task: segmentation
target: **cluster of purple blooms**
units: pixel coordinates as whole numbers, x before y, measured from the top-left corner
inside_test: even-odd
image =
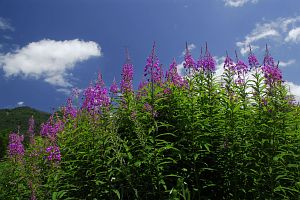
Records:
[[[249,67],[250,65],[251,69],[254,68],[258,67],[259,65],[259,63],[256,57],[253,53],[251,47],[252,46],[249,46],[250,50],[250,52],[248,56]]]
[[[170,66],[168,71],[166,73],[166,77],[167,81],[168,81],[176,86],[181,87],[185,86],[187,85],[187,81],[182,78],[184,77],[181,77],[178,73],[177,68],[177,64],[175,59],[174,57],[173,61]]]
[[[201,67],[204,72],[214,72],[216,69],[216,63],[214,59],[211,55],[208,49],[207,44],[206,45],[206,51],[203,59],[202,60],[202,66],[203,67],[199,66],[200,68],[201,70]]]
[[[190,69],[197,70],[195,62],[189,50],[187,43],[186,44],[186,49],[184,59],[184,61],[183,65],[185,69]]]
[[[59,161],[61,160],[61,156],[59,147],[57,146],[50,146],[46,148],[47,158],[50,161]]]
[[[117,94],[118,92],[118,88],[115,78],[114,78],[113,82],[110,88],[110,92],[113,94]]]
[[[16,133],[11,133],[9,136],[9,142],[8,149],[8,153],[11,158],[15,158],[20,159],[24,156],[25,150],[24,152],[24,147],[22,143],[24,139],[24,136]]]
[[[204,56],[202,54],[202,47],[201,49],[201,53],[199,58],[196,64],[190,53],[187,45],[186,44],[186,49],[185,58],[184,56],[185,61],[183,64],[184,68],[196,70],[194,71],[202,71],[206,73],[211,73],[215,72],[216,68],[216,62],[215,60],[210,53],[206,43],[206,48]]]
[[[224,69],[232,72],[238,76],[236,80],[236,83],[242,83],[244,82],[245,74],[250,70],[254,68],[258,68],[260,65],[257,58],[256,57],[253,53],[250,46],[250,52],[248,56],[248,60],[250,68],[241,60],[239,60],[236,54],[237,60],[236,64],[233,61],[228,55],[226,56],[224,64]],[[269,52],[267,47],[266,49],[266,53],[264,57],[263,64],[261,67],[261,69],[264,75],[266,84],[271,87],[276,83],[282,81],[282,74],[278,66],[279,65],[275,65],[273,57],[272,57]]]
[[[163,72],[161,67],[159,63],[159,60],[156,55],[155,51],[156,45],[155,47],[155,42],[154,42],[150,56],[147,58],[146,65],[144,69],[144,76],[147,77],[148,82],[152,82],[153,80],[153,83],[161,84],[163,76]]]
[[[236,63],[227,55],[224,62],[224,69],[232,72],[238,76],[238,79],[241,79],[241,76],[248,72],[249,71],[248,67],[243,61],[238,58],[237,53],[236,54]]]
[[[54,141],[57,135],[57,133],[62,131],[64,127],[64,123],[60,120],[56,120],[54,123],[53,116],[50,116],[49,120],[45,123],[43,123],[41,124],[41,128],[40,132],[41,136],[47,137]]]
[[[270,54],[266,45],[266,54],[264,58],[262,69],[262,70],[264,73],[265,80],[268,86],[272,87],[273,86],[278,82],[282,82],[282,74],[278,66],[279,65],[275,65],[273,57]]]
[[[235,70],[235,64],[232,59],[228,56],[228,53],[227,55],[224,62],[224,66],[223,66],[225,70],[231,71],[234,72]]]
[[[102,76],[99,72],[98,79],[95,85],[92,85],[92,84],[85,90],[84,94],[85,98],[83,104],[82,103],[82,108],[85,109],[90,112],[97,113],[101,111],[101,108],[107,108],[110,104],[110,98],[108,94],[108,90],[104,87],[104,83],[102,79]]]
[[[128,94],[133,92],[133,88],[132,84],[133,78],[133,65],[129,57],[127,57],[126,62],[123,66],[122,71],[121,89],[121,92],[124,94]]]
[[[139,83],[137,95],[138,100],[139,99],[143,96],[145,96],[147,93],[146,87],[148,83],[147,81],[143,80]]]
[[[238,78],[237,76],[236,82],[237,84],[241,84],[245,82],[245,76],[248,71],[249,71],[248,67],[243,61],[238,58],[237,53],[236,54],[237,61],[235,67],[235,68]]]
[[[68,98],[67,100],[67,104],[64,111],[65,117],[70,116],[71,118],[75,118],[77,115],[78,110],[73,106],[73,103],[72,98]]]

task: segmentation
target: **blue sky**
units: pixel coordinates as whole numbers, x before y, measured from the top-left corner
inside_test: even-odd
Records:
[[[135,68],[134,83],[136,88],[141,79],[146,58],[150,52],[153,41],[157,42],[157,54],[164,68],[168,67],[175,56],[180,68],[183,59],[182,53],[187,41],[195,58],[199,56],[200,49],[207,41],[211,53],[216,57],[220,67],[226,49],[233,58],[235,49],[239,52],[239,56],[247,61],[247,46],[251,44],[256,55],[261,59],[264,53],[264,47],[267,42],[275,60],[280,60],[280,66],[283,72],[284,78],[289,85],[292,92],[300,97],[300,4],[300,0],[148,0],[42,0],[0,0],[0,108],[10,108],[20,105],[26,105],[45,111],[49,111],[63,104],[68,96],[67,93],[74,87],[84,89],[96,78],[98,71],[102,72],[106,85],[110,85],[114,77],[120,82],[121,67],[125,60],[124,46],[128,47]]]

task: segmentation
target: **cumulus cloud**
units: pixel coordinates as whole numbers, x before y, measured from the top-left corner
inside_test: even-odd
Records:
[[[1,17],[0,18],[0,30],[8,30],[13,31],[14,29],[11,25],[8,20]]]
[[[181,76],[184,76],[185,74],[185,70],[183,65],[184,61],[183,61],[175,67],[177,67],[178,74]]]
[[[248,51],[250,44],[252,47],[252,49],[257,49],[259,41],[261,41],[266,40],[266,39],[275,41],[279,44],[283,44],[287,42],[299,42],[300,40],[300,16],[295,16],[297,17],[282,18],[282,17],[275,19],[277,20],[267,22],[259,23],[256,24],[254,29],[247,35],[245,36],[244,40],[237,42],[236,44],[240,49],[241,54],[245,55]]]
[[[60,92],[66,95],[66,96],[70,96],[71,94],[71,89],[67,88],[59,88],[55,90],[58,92]]]
[[[223,56],[221,57],[214,57],[214,58],[216,62],[216,71],[215,75],[218,81],[219,78],[220,80],[221,78],[222,73],[223,75],[224,69],[224,65],[225,57]]]
[[[224,0],[225,4],[225,6],[232,7],[241,7],[245,5],[247,3],[256,3],[259,1],[257,0]]]
[[[280,61],[279,66],[282,67],[286,67],[296,63],[296,60],[294,59],[292,59],[285,62],[286,61]]]
[[[296,27],[298,28],[291,29],[288,33],[288,34],[285,39],[286,42],[292,42],[299,43],[300,41],[300,27]]]
[[[298,85],[292,82],[287,82],[289,81],[285,82],[287,85],[289,89],[291,94],[295,96],[295,100],[298,102],[300,102],[300,85]]]
[[[101,49],[99,45],[92,41],[88,41],[88,42],[76,39],[72,40],[58,41],[45,39],[40,41],[29,43],[28,45],[11,52],[4,54],[0,54],[0,68],[2,68],[6,77],[19,76],[26,78],[42,79],[46,82],[52,85],[62,87],[70,87],[73,85],[68,81],[68,77],[72,75],[68,73],[75,67],[77,63],[87,60],[92,57],[101,56]]]
[[[23,103],[25,102],[21,101],[17,103],[17,106],[23,106],[25,104]]]

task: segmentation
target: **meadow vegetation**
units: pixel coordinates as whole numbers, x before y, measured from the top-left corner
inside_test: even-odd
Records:
[[[30,120],[28,132],[31,144],[25,149],[22,143],[24,137],[18,133],[11,133],[9,137],[8,154],[6,160],[0,163],[0,199],[221,199],[300,199],[300,108],[284,83],[280,69],[267,49],[263,60],[260,64],[251,50],[250,51],[247,64],[237,57],[233,61],[227,54],[224,65],[224,73],[218,78],[215,73],[216,64],[207,47],[196,62],[187,48],[184,60],[185,76],[179,76],[175,59],[164,74],[156,53],[155,42],[146,62],[144,77],[136,91],[133,90],[133,64],[128,55],[122,69],[120,85],[114,80],[110,87],[106,87],[100,74],[95,82],[85,89],[81,100],[76,90],[59,111],[52,114],[48,121],[41,125],[40,133],[34,132],[34,119]]]

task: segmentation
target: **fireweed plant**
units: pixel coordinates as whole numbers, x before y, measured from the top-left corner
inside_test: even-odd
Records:
[[[185,76],[181,76],[177,70],[176,60],[174,58],[165,74],[157,56],[156,44],[154,43],[144,69],[144,76],[136,92],[132,88],[134,67],[127,50],[119,86],[114,78],[110,87],[105,86],[100,73],[96,81],[84,90],[81,102],[76,91],[67,100],[66,105],[52,115],[41,127],[41,133],[34,133],[34,121],[33,116],[29,122],[30,145],[25,149],[23,145],[23,136],[19,133],[11,133],[9,137],[8,155],[6,161],[0,163],[0,198],[19,199],[300,199],[300,193],[300,108],[288,91],[279,68],[272,57],[267,47],[263,61],[260,64],[250,47],[247,65],[236,53],[234,60],[226,53],[224,72],[220,77],[215,76],[216,63],[206,44],[198,59],[194,60],[187,46],[184,61]]]

